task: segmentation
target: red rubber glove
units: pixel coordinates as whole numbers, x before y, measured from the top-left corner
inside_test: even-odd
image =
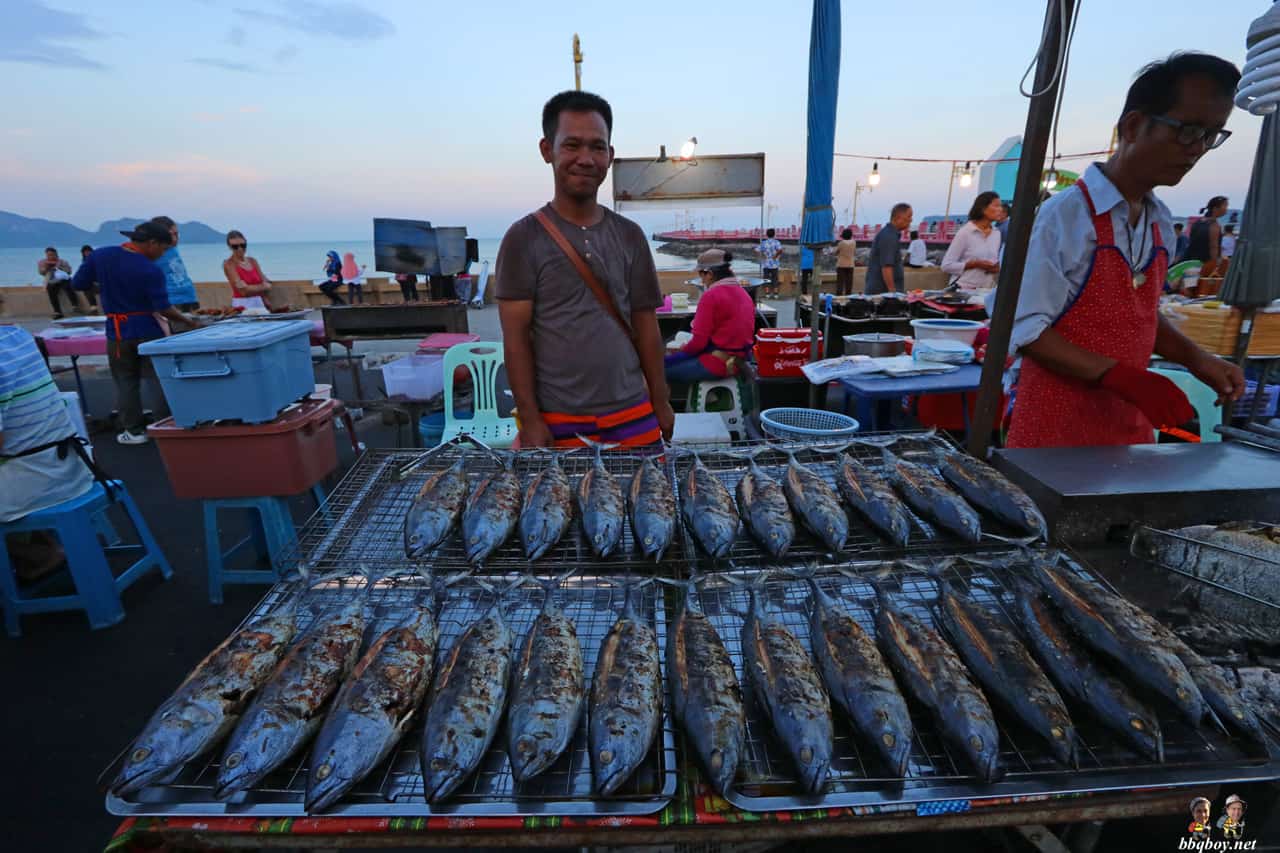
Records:
[[[1117,363],[1102,376],[1100,385],[1125,399],[1141,410],[1155,428],[1175,427],[1194,419],[1195,412],[1186,395],[1168,378],[1144,369]]]

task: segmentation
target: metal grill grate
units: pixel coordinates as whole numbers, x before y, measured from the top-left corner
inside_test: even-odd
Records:
[[[397,476],[401,467],[420,456],[416,453],[400,451],[370,451],[361,457],[300,532],[296,561],[318,576],[334,572],[354,572],[363,564],[381,571],[423,569],[446,573],[469,569],[459,531],[455,529],[440,547],[419,561],[410,561],[404,553],[403,524],[414,498],[431,475],[452,465],[459,458],[457,448],[446,448],[429,456],[402,480]],[[612,572],[630,570],[653,572],[654,562],[643,559],[635,544],[629,518],[623,526],[621,542],[614,554],[603,560],[594,555],[584,535],[576,502],[577,481],[595,463],[592,452],[581,450],[560,456],[575,493],[574,518],[562,539],[531,566],[525,556],[518,530],[487,559],[481,571],[496,574],[573,566]],[[604,464],[626,495],[632,478],[645,455],[610,451],[603,453]],[[468,454],[466,469],[472,490],[501,466],[490,454],[473,451]],[[545,453],[518,453],[514,466],[523,490],[550,461]],[[683,556],[679,531],[664,557],[669,561]]]
[[[1058,765],[1036,737],[996,707],[1005,779],[992,786],[984,785],[968,772],[963,759],[952,752],[927,712],[908,696],[916,732],[906,780],[890,777],[872,749],[857,738],[837,707],[834,750],[829,785],[822,796],[806,796],[795,782],[789,758],[775,740],[762,713],[748,700],[746,743],[735,789],[727,797],[737,806],[752,810],[847,806],[1023,794],[1042,794],[1235,780],[1272,776],[1267,757],[1248,742],[1189,726],[1167,713],[1159,714],[1165,740],[1166,763],[1153,764],[1131,752],[1083,709],[1070,706],[1081,744],[1079,770]],[[718,576],[700,586],[701,603],[724,641],[742,679],[741,615],[749,605],[749,591]],[[830,571],[819,576],[819,585],[839,602],[874,637],[874,588],[865,577],[884,568],[883,564],[858,562],[841,566],[856,577]],[[809,650],[808,604],[811,593],[806,582],[778,575],[764,583],[768,606]],[[1006,571],[956,562],[941,574],[966,586],[973,598],[1009,621],[1012,596],[1001,575]],[[899,566],[886,584],[907,611],[935,625],[930,609],[937,596],[937,582],[925,571]],[[1007,551],[976,554],[984,560],[1009,555]],[[1090,577],[1078,564],[1070,564],[1075,572]],[[688,752],[681,759],[696,763],[696,757]]]
[[[505,723],[475,773],[445,805],[426,804],[418,757],[421,717],[394,753],[326,814],[421,816],[436,814],[647,814],[661,809],[674,794],[677,781],[674,729],[664,709],[662,729],[647,759],[620,791],[608,798],[593,797],[585,716],[562,759],[537,778],[519,786],[514,782],[507,757]],[[310,745],[244,795],[224,805],[211,794],[219,771],[220,743],[209,760],[189,765],[169,784],[149,787],[128,800],[108,796],[108,810],[117,815],[165,814],[302,816]],[[586,680],[589,688],[600,645],[623,607],[623,586],[594,576],[571,576],[557,590],[557,602],[575,622],[583,654]],[[442,660],[462,632],[489,609],[495,596],[470,578],[451,585],[440,611],[437,663]],[[365,647],[383,632],[403,622],[425,582],[418,576],[400,576],[379,581],[368,597]],[[333,578],[316,585],[299,613],[299,636],[319,612],[365,594],[363,578]],[[507,617],[519,645],[539,611],[544,594],[533,583],[507,596]],[[657,631],[660,655],[665,651],[666,627],[662,599],[651,584],[639,591],[643,612]],[[281,584],[274,587],[249,618],[267,614],[300,588],[296,584]],[[513,575],[492,580],[496,589],[516,579]]]
[[[981,547],[963,541],[907,508],[912,520],[911,541],[905,549],[888,542],[859,515],[845,506],[849,519],[849,533],[842,555],[855,555],[860,559],[892,559],[896,557],[924,557],[971,551]],[[766,445],[756,457],[757,465],[781,484],[788,468],[787,450],[794,452],[796,459],[822,478],[838,496],[837,473],[839,445],[816,448],[806,445]],[[686,529],[685,536],[691,559],[698,562],[703,570],[778,564],[750,535],[744,522],[728,556],[716,564],[709,558]],[[742,451],[763,448],[758,444],[698,447],[698,456],[706,467],[712,470],[736,500],[736,487],[750,467]],[[961,452],[943,437],[932,433],[903,434],[891,448],[898,457],[929,466],[936,452]],[[824,545],[795,517],[796,536],[782,563],[830,562],[829,554]],[[885,473],[881,451],[870,443],[849,444],[843,450],[873,471]],[[1009,528],[982,512],[983,531],[1014,540],[1026,534]],[[692,453],[673,454],[677,482],[685,478],[696,462]]]

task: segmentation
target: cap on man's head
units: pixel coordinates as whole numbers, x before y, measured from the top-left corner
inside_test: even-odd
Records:
[[[731,255],[723,250],[713,248],[704,251],[698,256],[696,269],[700,271],[713,269],[728,264],[731,260]]]
[[[147,221],[139,224],[131,230],[120,230],[121,234],[129,238],[133,243],[138,243],[154,241],[166,245],[172,245],[172,237],[168,229],[152,221]]]
[[[1246,802],[1242,798],[1235,794],[1228,796],[1224,807],[1228,807],[1234,803],[1238,803],[1247,808]]]

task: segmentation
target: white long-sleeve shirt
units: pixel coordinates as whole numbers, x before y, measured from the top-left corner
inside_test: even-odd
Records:
[[[1001,237],[999,231],[993,226],[986,234],[971,221],[965,223],[959,230],[949,246],[940,266],[943,271],[954,277],[958,276],[958,285],[965,290],[989,289],[995,286],[996,280],[994,274],[978,268],[965,269],[966,262],[973,259],[995,262],[999,261]]]

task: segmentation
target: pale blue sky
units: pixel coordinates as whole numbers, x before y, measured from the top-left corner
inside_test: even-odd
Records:
[[[619,156],[644,156],[696,134],[700,153],[766,152],[766,193],[775,225],[796,223],[803,189],[809,3],[802,0],[671,3],[537,4],[500,0],[332,3],[319,0],[138,0],[108,4],[78,0],[6,0],[0,66],[8,109],[0,134],[0,209],[93,227],[106,217],[164,214],[246,231],[254,241],[369,237],[373,216],[403,216],[468,227],[473,236],[500,236],[510,222],[551,196],[550,173],[537,154],[540,108],[550,94],[573,85],[570,40],[578,31],[585,55],[584,86],[609,98],[615,111],[614,143]],[[1045,5],[1037,0],[998,0],[982,3],[892,3],[845,0],[836,151],[964,158],[986,156],[1006,137],[1022,133],[1027,109],[1017,85],[1038,40]],[[1177,49],[1203,49],[1242,63],[1247,25],[1270,5],[1266,0],[1083,0],[1058,141],[1062,153],[1104,149],[1128,84],[1141,64]],[[1209,155],[1180,187],[1162,192],[1177,214],[1193,213],[1211,195],[1223,192],[1242,205],[1261,119],[1236,110],[1229,143]],[[919,216],[944,211],[948,167],[881,163],[882,185],[859,202],[861,222],[880,222],[894,201],[909,200]],[[870,163],[836,159],[835,208],[843,212]],[[758,223],[758,210],[717,209],[695,212],[717,228]],[[673,213],[635,217],[650,229],[669,226]],[[957,188],[952,211],[966,209],[974,191]]]

